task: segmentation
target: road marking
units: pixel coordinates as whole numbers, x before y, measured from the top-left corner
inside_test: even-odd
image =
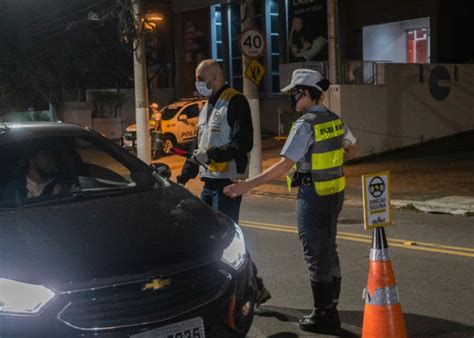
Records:
[[[474,248],[450,246],[432,243],[420,242],[408,240],[387,238],[388,244],[393,247],[422,251],[469,257],[474,258]],[[292,233],[297,234],[297,229],[293,226],[280,225],[276,224],[250,221],[241,221],[240,225],[251,228],[288,233]],[[338,239],[347,240],[364,243],[372,243],[372,237],[368,235],[359,234],[347,232],[338,232],[337,237]]]

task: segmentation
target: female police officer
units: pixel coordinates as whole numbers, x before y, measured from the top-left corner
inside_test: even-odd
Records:
[[[281,153],[281,160],[256,177],[235,183],[225,188],[223,192],[232,197],[240,196],[256,186],[280,177],[293,167],[294,176],[289,183],[293,186],[299,186],[296,205],[298,231],[303,247],[304,257],[308,267],[314,303],[314,309],[311,314],[303,317],[299,322],[301,329],[321,333],[336,333],[340,328],[340,322],[336,306],[339,298],[341,278],[341,274],[336,244],[337,219],[343,204],[345,181],[342,167],[344,162],[354,157],[358,150],[356,140],[349,129],[337,115],[331,112],[322,104],[324,97],[323,92],[329,88],[329,81],[325,79],[316,71],[305,69],[298,69],[293,72],[292,82],[281,91],[290,93],[292,108],[303,114],[294,124]]]

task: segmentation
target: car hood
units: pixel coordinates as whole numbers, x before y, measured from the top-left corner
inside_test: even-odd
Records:
[[[172,266],[190,260],[221,257],[222,251],[232,240],[235,229],[232,221],[224,215],[215,212],[186,190],[174,184],[168,187],[154,189],[150,191],[110,197],[104,197],[47,206],[25,208],[18,210],[0,212],[0,277],[32,283],[55,285],[63,285],[69,281],[83,281],[127,274],[137,274]]]

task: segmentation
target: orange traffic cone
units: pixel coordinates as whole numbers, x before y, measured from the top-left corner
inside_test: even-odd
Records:
[[[372,247],[370,254],[370,263],[367,288],[364,291],[365,304],[364,313],[362,335],[363,338],[398,338],[407,337],[405,323],[399,300],[398,292],[388,250],[388,246],[383,226],[373,229]]]

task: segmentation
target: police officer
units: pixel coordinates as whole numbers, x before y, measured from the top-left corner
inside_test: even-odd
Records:
[[[193,147],[193,156],[186,161],[181,173],[177,178],[178,183],[184,185],[190,179],[196,177],[198,173],[204,183],[204,187],[201,193],[201,199],[211,207],[222,212],[238,223],[240,210],[241,198],[230,198],[223,193],[223,188],[231,183],[235,179],[248,177],[248,156],[253,146],[253,129],[250,108],[246,97],[226,84],[221,67],[216,61],[209,59],[201,62],[197,67],[195,72],[196,80],[196,88],[202,96],[208,97],[208,100],[200,112],[196,141]],[[261,278],[257,277],[257,270],[255,265],[253,264],[257,287],[256,307],[270,299],[271,295],[264,286]]]
[[[304,114],[294,124],[281,153],[280,161],[256,177],[235,183],[225,188],[223,192],[232,197],[239,196],[259,185],[278,178],[291,170],[294,174],[288,184],[299,187],[296,205],[298,231],[303,247],[304,257],[308,267],[314,306],[312,313],[299,319],[300,328],[306,331],[334,334],[340,330],[340,322],[337,307],[341,283],[341,272],[336,246],[337,219],[343,204],[345,181],[343,171],[343,162],[353,158],[358,151],[356,140],[351,132],[338,115],[330,111],[323,105],[324,93],[329,88],[329,81],[322,78],[319,72],[306,69],[298,69],[293,72],[292,82],[281,91],[290,93],[291,103],[293,109]]]

